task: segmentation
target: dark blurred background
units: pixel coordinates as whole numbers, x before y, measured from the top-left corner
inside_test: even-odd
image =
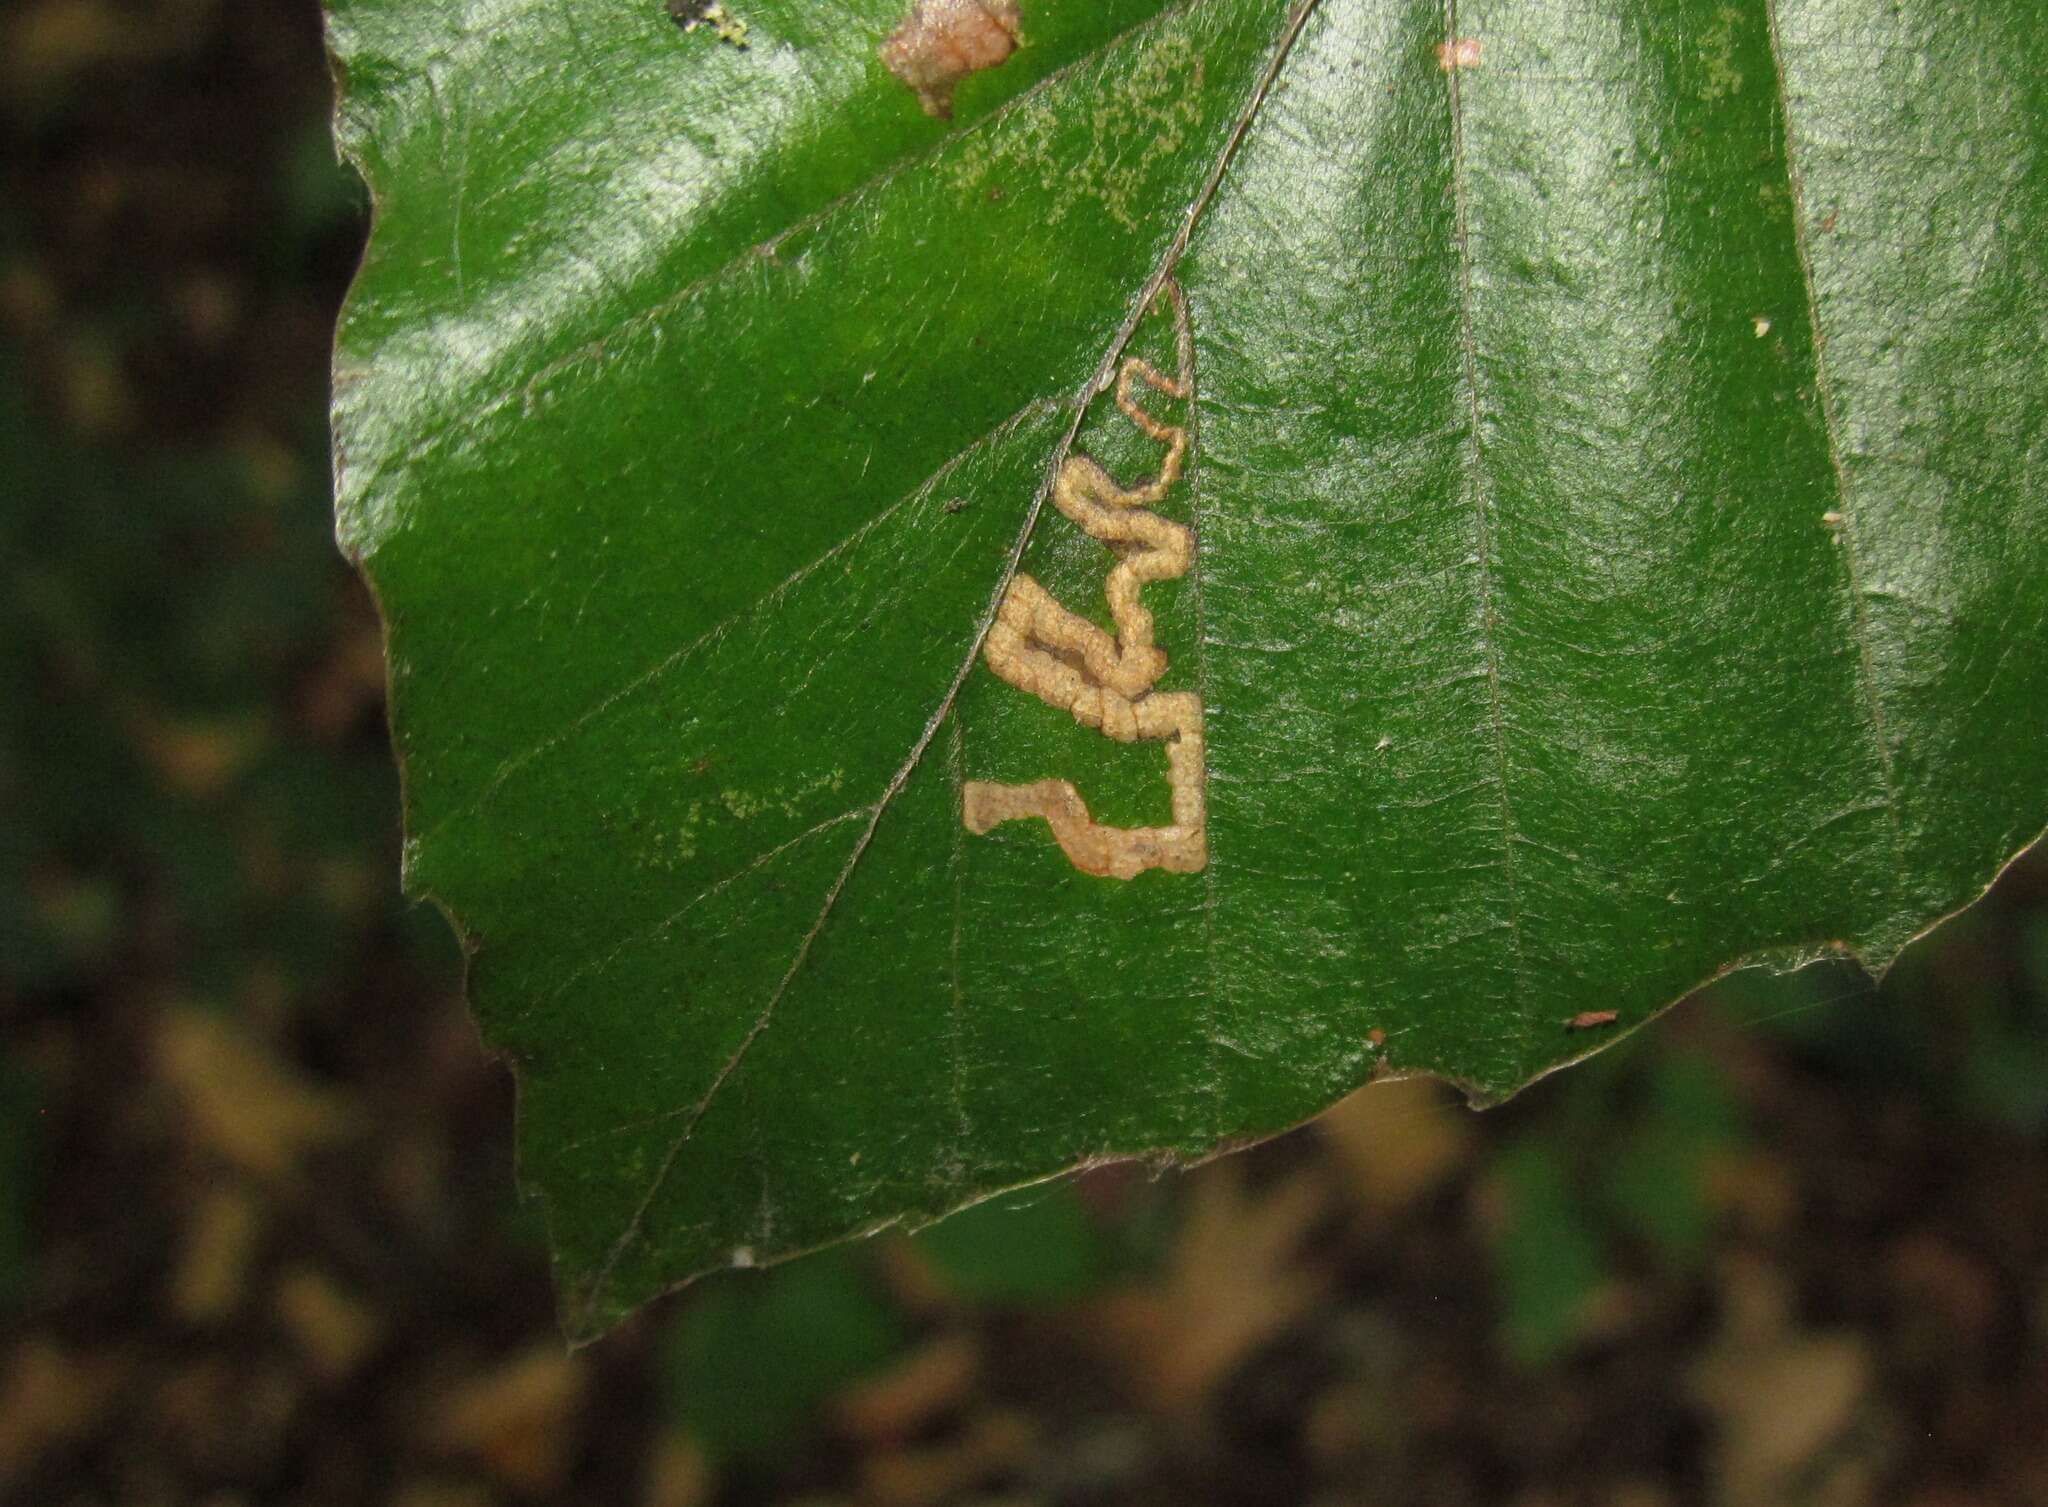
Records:
[[[511,1087],[461,1011],[458,956],[440,919],[397,896],[397,792],[384,734],[378,622],[331,543],[324,419],[329,331],[365,233],[365,195],[328,146],[329,84],[312,0],[13,0],[0,10],[0,1364],[0,1500],[70,1507],[295,1503],[1077,1507],[1081,1504],[1292,1503],[1639,1507],[2048,1504],[2048,867],[2026,862],[1875,986],[1849,964],[1730,979],[1599,1059],[1478,1117],[1431,1084],[1378,1085],[1292,1137],[1186,1175],[1112,1168],[903,1237],[702,1284],[573,1356],[559,1342],[536,1218],[511,1191]]]

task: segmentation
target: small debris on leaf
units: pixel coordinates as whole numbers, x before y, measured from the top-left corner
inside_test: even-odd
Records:
[[[720,0],[667,0],[667,13],[685,33],[707,25],[715,29],[718,40],[743,50],[748,47],[747,23],[734,17]]]
[[[1566,1022],[1566,1029],[1576,1031],[1596,1028],[1614,1024],[1618,1018],[1618,1012],[1611,1010],[1581,1012]]]
[[[973,73],[1003,64],[1013,53],[1019,42],[1021,15],[1018,0],[914,0],[909,15],[878,48],[878,56],[891,73],[916,93],[924,112],[936,118],[951,119],[953,91],[959,82]]]

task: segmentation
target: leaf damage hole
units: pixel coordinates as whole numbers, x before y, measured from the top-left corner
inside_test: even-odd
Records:
[[[1173,821],[1165,827],[1117,828],[1096,823],[1073,783],[1056,777],[1020,785],[968,780],[963,787],[963,823],[977,836],[1006,821],[1041,817],[1074,867],[1093,876],[1129,879],[1153,867],[1186,874],[1206,867],[1206,767],[1202,700],[1195,693],[1153,690],[1169,661],[1153,640],[1154,618],[1141,599],[1145,585],[1180,578],[1192,565],[1195,540],[1188,529],[1151,511],[1180,480],[1190,442],[1186,426],[1161,422],[1138,402],[1137,383],[1184,402],[1194,393],[1193,344],[1185,296],[1171,279],[1163,287],[1176,323],[1179,372],[1170,378],[1139,356],[1125,359],[1116,382],[1116,405],[1141,432],[1168,448],[1155,479],[1127,490],[1091,457],[1070,454],[1054,480],[1053,499],[1061,513],[1116,554],[1104,588],[1116,634],[1063,607],[1029,574],[1014,575],[984,645],[984,661],[1002,679],[1119,742],[1164,741]]]
[[[999,66],[1012,55],[1020,41],[1021,19],[1019,0],[914,0],[909,14],[877,50],[888,71],[915,92],[926,114],[950,120],[955,86],[973,73]]]

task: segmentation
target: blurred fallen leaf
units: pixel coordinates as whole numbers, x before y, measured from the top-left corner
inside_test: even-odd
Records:
[[[126,718],[129,734],[144,764],[155,774],[165,790],[201,802],[217,799],[256,761],[268,743],[267,723],[262,716],[206,719],[174,718],[140,710]]]
[[[44,1338],[30,1338],[15,1346],[0,1377],[0,1487],[6,1487],[26,1473],[46,1451],[63,1446],[86,1433],[127,1379],[130,1364],[120,1353],[103,1351],[89,1355],[75,1354]]]
[[[115,64],[132,63],[180,51],[195,39],[194,22],[212,8],[212,0],[153,6],[145,17],[111,0],[46,0],[18,8],[0,31],[0,55],[8,60],[0,72],[0,97],[16,116],[33,115],[71,90],[86,72]]]
[[[1006,1411],[987,1414],[972,1421],[959,1439],[920,1448],[884,1451],[868,1456],[863,1463],[860,1500],[872,1507],[932,1507],[1025,1462],[1038,1439],[1037,1423],[1024,1414]]]
[[[682,1430],[670,1429],[653,1445],[647,1469],[647,1483],[640,1507],[701,1507],[711,1499],[716,1486],[716,1476],[701,1446]]]
[[[1219,1161],[1190,1174],[1185,1213],[1162,1272],[1147,1288],[1109,1295],[1076,1311],[1085,1335],[1109,1347],[1141,1396],[1154,1408],[1169,1415],[1191,1416],[1219,1384],[1256,1350],[1312,1310],[1330,1286],[1330,1273],[1302,1263],[1299,1246],[1330,1205],[1323,1178],[1305,1168],[1270,1188],[1252,1188],[1239,1164]]]
[[[243,1479],[267,1475],[284,1458],[304,1391],[299,1377],[285,1362],[214,1350],[160,1376],[150,1412],[156,1430],[176,1458],[201,1478]]]
[[[359,1115],[341,1094],[312,1085],[228,1021],[194,1008],[171,1008],[158,1019],[154,1042],[159,1073],[189,1118],[196,1141],[254,1176],[275,1180],[294,1176],[306,1154],[349,1138],[359,1129]]]
[[[56,405],[65,423],[79,436],[102,440],[126,431],[134,424],[136,402],[118,353],[100,338],[73,331],[57,348],[54,366]]]
[[[433,1411],[425,1426],[426,1443],[440,1452],[476,1460],[501,1484],[543,1498],[560,1485],[568,1463],[575,1421],[580,1412],[586,1380],[582,1363],[554,1342],[543,1342],[495,1369],[457,1387]]]
[[[1601,1507],[1676,1507],[1677,1499],[1669,1488],[1650,1482],[1631,1482],[1617,1486]]]
[[[840,1431],[858,1439],[877,1441],[904,1439],[918,1432],[941,1414],[965,1401],[980,1373],[983,1352],[977,1335],[960,1329],[934,1338],[884,1371],[843,1390],[830,1409]]]
[[[391,1507],[498,1507],[498,1498],[480,1482],[430,1479],[409,1482],[399,1487],[391,1499]]]
[[[262,1229],[261,1210],[256,1200],[241,1186],[231,1185],[210,1189],[199,1201],[186,1228],[178,1260],[170,1278],[168,1302],[171,1313],[184,1323],[202,1327],[219,1322],[233,1313],[245,1289],[249,1265]]]
[[[302,1265],[286,1269],[277,1279],[272,1301],[280,1325],[290,1337],[319,1379],[331,1384],[349,1380],[374,1354],[384,1339],[385,1323],[368,1304],[341,1289],[330,1276],[314,1267]]]
[[[54,282],[44,270],[26,259],[15,259],[0,267],[0,327],[18,339],[40,332],[50,324],[61,309],[61,299]]]
[[[1695,1366],[1690,1380],[1694,1394],[1717,1422],[1716,1499],[1726,1507],[1781,1507],[1818,1498],[1796,1488],[1830,1463],[1821,1457],[1847,1433],[1872,1389],[1874,1366],[1866,1339],[1853,1333],[1807,1333],[1792,1326],[1791,1291],[1781,1275],[1757,1261],[1737,1260],[1723,1268],[1723,1331]],[[1838,1494],[1826,1491],[1822,1499],[1833,1503]]]
[[[360,624],[337,643],[312,675],[300,698],[300,717],[308,732],[324,741],[338,740],[361,720],[383,706],[386,694],[386,669],[381,625],[372,620]]]
[[[1905,1235],[1892,1247],[1886,1265],[1886,1278],[1902,1309],[1915,1316],[1936,1336],[1946,1336],[1948,1344],[1973,1346],[1984,1342],[1999,1318],[2001,1305],[1997,1281],[1983,1263],[1934,1230],[1924,1229]]]
[[[1703,1163],[1703,1196],[1711,1207],[1728,1211],[1743,1228],[1758,1236],[1767,1236],[1788,1230],[1799,1211],[1800,1195],[1795,1174],[1785,1157],[1767,1148],[1758,1147],[1712,1155]]]
[[[1476,1141],[1470,1113],[1455,1089],[1432,1078],[1406,1078],[1373,1083],[1340,1102],[1315,1123],[1353,1176],[1344,1190],[1369,1212],[1384,1215],[1397,1213],[1441,1183],[1468,1160]]]
[[[1302,1421],[1302,1437],[1308,1453],[1320,1469],[1333,1474],[1374,1475],[1388,1473],[1402,1463],[1401,1454],[1411,1436],[1411,1423],[1401,1399],[1387,1379],[1375,1378],[1370,1381],[1339,1383],[1315,1398]]]
[[[1787,1478],[1801,1473],[1849,1427],[1870,1386],[1873,1365],[1862,1338],[1844,1333],[1792,1340],[1763,1352],[1715,1355],[1704,1362],[1695,1374],[1696,1392],[1719,1423],[1718,1465],[1719,1499],[1730,1507],[1779,1507],[1798,1498],[1788,1490]]]

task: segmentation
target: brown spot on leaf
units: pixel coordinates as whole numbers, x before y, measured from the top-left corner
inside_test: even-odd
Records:
[[[1366,1210],[1383,1216],[1412,1206],[1466,1162],[1476,1148],[1474,1121],[1458,1104],[1456,1091],[1436,1080],[1415,1078],[1374,1085],[1341,1101],[1317,1122],[1319,1133],[1335,1148],[1344,1167],[1352,1174],[1343,1181],[1346,1194]]]
[[[915,91],[926,114],[943,119],[951,119],[953,91],[960,81],[973,73],[1000,65],[1010,57],[1018,44],[1021,16],[1018,0],[914,0],[909,14],[878,49],[881,60],[893,75]]]
[[[1440,67],[1446,73],[1461,69],[1472,69],[1480,66],[1482,58],[1482,45],[1479,39],[1467,37],[1437,45],[1436,53]]]

